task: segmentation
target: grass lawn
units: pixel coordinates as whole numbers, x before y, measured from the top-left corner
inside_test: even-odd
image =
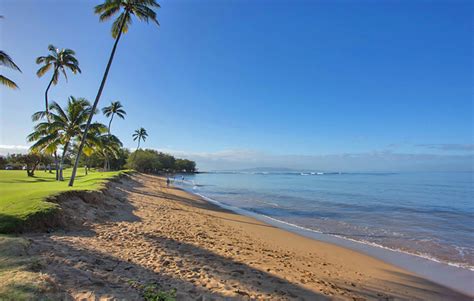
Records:
[[[123,171],[101,172],[90,171],[87,176],[81,172],[77,175],[74,187],[68,187],[68,178],[73,170],[69,169],[64,171],[64,175],[65,181],[60,182],[55,180],[55,174],[42,171],[35,171],[35,177],[27,177],[26,171],[14,170],[0,170],[0,233],[7,233],[12,231],[19,225],[30,217],[37,214],[47,214],[55,210],[57,205],[53,203],[45,201],[46,197],[54,195],[65,191],[76,190],[96,190],[101,188],[107,180],[124,172]]]

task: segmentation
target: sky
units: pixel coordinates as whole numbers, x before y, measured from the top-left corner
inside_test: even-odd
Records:
[[[129,149],[137,147],[131,135],[139,126],[147,129],[149,137],[142,146],[196,160],[201,170],[252,168],[261,166],[340,171],[439,171],[470,170],[474,169],[473,102],[474,72],[474,1],[365,1],[173,0],[163,0],[158,11],[159,26],[136,21],[120,41],[99,107],[119,99],[127,112],[126,120],[115,119],[111,128]],[[70,95],[94,100],[113,42],[110,34],[111,22],[99,22],[92,8],[101,1],[85,0],[0,0],[0,48],[8,53],[23,70],[20,74],[1,67],[0,71],[18,83],[20,90],[0,89],[0,154],[27,150],[26,136],[32,131],[31,113],[44,109],[44,92],[51,74],[37,79],[35,57],[47,54],[48,44],[75,50],[83,73],[78,75],[68,74],[68,82],[63,77],[50,91],[50,99],[64,105]],[[106,122],[105,116],[97,116],[97,120]]]

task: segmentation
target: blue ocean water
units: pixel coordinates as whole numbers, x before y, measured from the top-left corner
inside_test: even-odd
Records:
[[[409,253],[457,266],[474,270],[474,173],[329,173],[307,172],[302,173],[254,172],[217,172],[192,175],[186,175],[184,181],[176,180],[175,184],[183,188],[207,197],[228,206],[263,215],[288,223],[323,233]]]

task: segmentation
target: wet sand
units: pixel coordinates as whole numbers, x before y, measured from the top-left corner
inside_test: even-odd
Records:
[[[470,297],[373,258],[354,251],[294,234],[245,216],[228,211],[174,187],[167,188],[164,179],[154,176],[137,174],[130,178],[110,183],[102,196],[91,201],[75,197],[63,201],[64,215],[70,219],[70,226],[67,230],[55,231],[48,234],[29,234],[24,236],[32,242],[28,255],[40,257],[41,272],[48,275],[59,291],[69,298],[82,300],[107,299],[140,300],[142,292],[139,285],[157,284],[164,290],[177,289],[177,300],[247,300],[251,299],[274,300],[390,300],[394,299],[417,300],[473,300]]]

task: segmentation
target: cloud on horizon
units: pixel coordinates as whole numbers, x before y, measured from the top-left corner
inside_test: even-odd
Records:
[[[474,144],[418,144],[414,146],[429,149],[447,151],[474,151]]]

